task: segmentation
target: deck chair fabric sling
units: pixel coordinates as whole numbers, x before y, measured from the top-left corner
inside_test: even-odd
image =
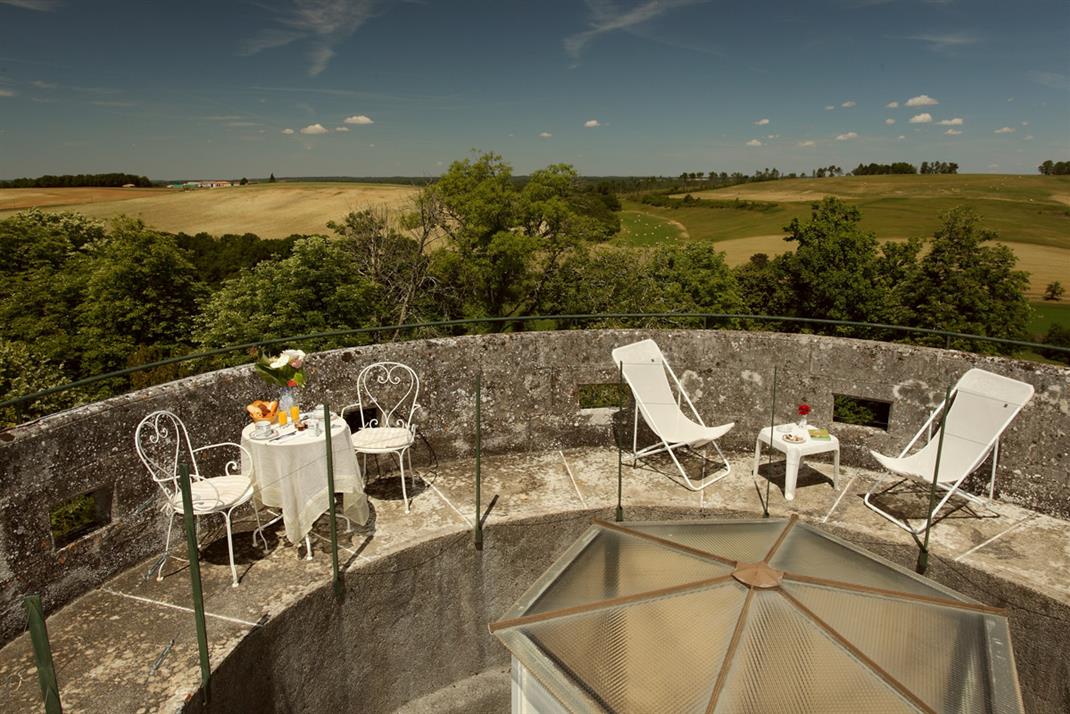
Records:
[[[980,467],[988,455],[992,453],[988,499],[993,498],[1000,436],[1035,392],[1030,384],[975,368],[968,371],[961,377],[952,390],[952,404],[945,422],[945,433],[936,485],[945,493],[926,518],[934,518],[955,492],[975,503],[985,504],[987,500],[964,491],[960,487],[966,477]],[[939,417],[946,404],[942,402],[935,409],[898,457],[890,457],[871,450],[871,455],[889,472],[901,477],[913,477],[930,484],[933,480],[939,441]],[[885,474],[865,493],[864,502],[867,507],[915,536],[924,532],[925,524],[915,527],[908,520],[892,515],[875,504],[872,498],[889,474]],[[928,434],[927,443],[913,454],[907,454],[924,432]]]
[[[612,357],[636,399],[633,420],[633,466],[643,457],[667,451],[682,476],[684,485],[690,490],[699,491],[730,474],[731,465],[715,441],[733,428],[734,422],[711,427],[706,426],[657,344],[652,340],[649,339],[616,348],[612,351]],[[695,451],[713,445],[724,465],[721,471],[696,483],[690,479],[675,453],[679,449],[686,448]],[[638,421],[640,413],[659,441],[642,449],[638,448]],[[685,402],[694,420],[682,410]],[[699,454],[703,459],[703,471],[708,460],[704,454]],[[670,378],[677,389],[674,396]]]

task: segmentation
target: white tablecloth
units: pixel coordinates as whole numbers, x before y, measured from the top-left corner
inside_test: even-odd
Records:
[[[278,441],[261,441],[250,438],[254,428],[251,423],[243,430],[241,443],[251,455],[252,463],[248,463],[243,453],[243,473],[250,473],[257,497],[266,506],[281,509],[287,538],[292,543],[297,543],[306,536],[317,519],[327,511],[333,500],[327,494],[327,480],[325,435],[316,436],[311,428]],[[335,491],[342,494],[345,515],[357,523],[366,524],[370,514],[368,502],[364,492],[364,484],[351,443],[349,428],[343,420],[332,421],[332,447]],[[294,430],[292,425],[281,430],[282,435]]]

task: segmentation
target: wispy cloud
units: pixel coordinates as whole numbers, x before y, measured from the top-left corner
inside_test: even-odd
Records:
[[[798,142],[796,146],[804,148],[817,146],[815,140],[804,140]]]
[[[885,124],[891,126],[889,125],[894,125],[897,121],[893,118],[886,118],[884,121]]]
[[[764,126],[769,124],[770,120],[767,118],[763,118],[753,122],[754,125],[759,126]]]
[[[350,116],[344,119],[343,123],[349,125],[369,125],[374,124],[374,120],[365,115],[361,114],[362,115],[356,115]]]
[[[825,111],[831,111],[835,110],[836,107],[833,105],[826,105],[824,108]]]
[[[258,122],[246,121],[230,121],[226,123],[226,127],[239,128],[243,128],[250,127],[259,126]]]
[[[746,146],[751,147],[759,147],[763,145],[761,141],[757,139],[752,139],[746,142]]]
[[[905,102],[904,106],[909,107],[913,107],[937,105],[939,101],[925,94],[923,94],[913,97],[912,97]]]
[[[950,119],[945,119],[938,122],[938,124],[948,126],[961,126],[964,122],[963,118],[959,117],[955,117]]]
[[[295,133],[295,131],[291,128],[284,128],[281,132],[282,134],[287,135],[291,135]]]
[[[995,130],[994,129],[994,133],[999,134],[1008,134],[1013,133],[1017,130],[1014,127],[1005,126]]]
[[[51,11],[60,6],[59,0],[0,0],[0,4],[5,4],[24,9],[45,12]]]
[[[613,0],[585,0],[591,16],[588,29],[565,38],[564,47],[569,56],[578,61],[585,47],[593,40],[605,34],[620,31],[629,32],[673,9],[701,3],[707,0],[645,0],[629,7],[621,7],[621,4]]]
[[[859,134],[852,131],[853,132],[848,132],[835,136],[836,140],[841,141],[845,141],[852,140],[858,138]]]
[[[886,105],[887,108],[898,108],[899,104],[899,102],[894,100],[889,102]]]
[[[915,115],[910,118],[909,123],[916,124],[931,123],[933,119],[931,114],[927,112]]]
[[[543,131],[538,134],[538,137],[542,139],[548,139],[553,137],[552,133],[547,131]]]
[[[842,102],[840,106],[844,108],[852,108],[858,105],[854,100],[849,100]]]
[[[0,87],[0,97],[11,97],[16,96],[16,92],[12,90],[5,89]]]
[[[319,123],[315,123],[305,127],[300,130],[300,134],[311,135],[320,135],[328,133],[328,129],[327,129]]]
[[[1070,75],[1055,72],[1037,71],[1029,72],[1029,78],[1034,82],[1053,89],[1070,90]]]
[[[92,102],[92,104],[99,107],[114,108],[129,108],[137,105],[137,103],[133,101],[115,100],[97,100]]]
[[[954,136],[961,135],[963,131],[950,128],[948,130],[944,132],[946,136],[947,135],[950,136]]]
[[[892,38],[924,42],[931,51],[945,52],[980,42],[980,37],[966,32],[956,32],[952,33],[922,33]]]
[[[603,125],[600,121],[596,119],[590,119],[584,122],[584,128],[597,128]]]
[[[287,8],[281,12],[276,21],[278,26],[265,29],[240,43],[237,51],[239,55],[250,56],[266,50],[284,46],[300,41],[307,44],[308,72],[309,76],[316,76],[325,70],[334,56],[336,47],[351,36],[370,19],[380,13],[389,0],[289,0]]]
[[[337,132],[349,132],[350,128],[346,126],[339,126],[335,128],[336,133]]]

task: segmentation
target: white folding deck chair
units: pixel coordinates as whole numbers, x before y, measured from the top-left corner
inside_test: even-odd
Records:
[[[984,505],[993,498],[1000,436],[1022,408],[1032,397],[1035,389],[1030,384],[975,368],[964,373],[952,390],[953,403],[945,421],[945,432],[936,485],[945,492],[927,518],[934,518],[956,491],[973,503]],[[900,477],[913,477],[932,484],[939,442],[938,418],[946,403],[940,403],[898,457],[890,457],[871,450],[873,457],[890,472]],[[991,473],[987,499],[970,494],[960,488],[962,482],[982,464],[992,452]],[[867,507],[913,535],[924,533],[924,524],[917,527],[883,510],[873,502],[872,496],[889,476],[885,474],[865,493],[864,502]],[[927,443],[913,454],[907,455],[923,433],[927,433]]]
[[[730,474],[731,465],[715,441],[733,428],[734,422],[712,427],[706,426],[657,344],[651,338],[617,348],[612,351],[612,358],[620,369],[635,398],[633,421],[633,467],[640,458],[663,452],[669,454],[683,478],[683,483],[689,490],[700,491]],[[683,448],[705,450],[711,443],[724,463],[723,471],[695,483],[689,478],[674,451]],[[637,445],[639,413],[660,441],[640,450]],[[694,417],[694,421],[681,409],[685,401]],[[676,387],[675,397],[669,381],[670,376]],[[708,459],[702,452],[703,472]]]

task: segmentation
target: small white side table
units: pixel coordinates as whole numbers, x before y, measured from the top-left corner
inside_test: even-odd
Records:
[[[760,431],[756,440],[752,478],[756,478],[763,443],[784,453],[786,457],[786,464],[784,494],[786,500],[794,500],[799,467],[803,457],[833,451],[833,484],[839,476],[839,460],[840,456],[838,439],[832,434],[829,440],[817,440],[809,438],[800,444],[784,441],[783,437],[788,434],[801,433],[801,430],[783,431],[778,430],[782,425],[778,425],[773,431],[773,437],[770,441],[770,427],[765,427]]]

